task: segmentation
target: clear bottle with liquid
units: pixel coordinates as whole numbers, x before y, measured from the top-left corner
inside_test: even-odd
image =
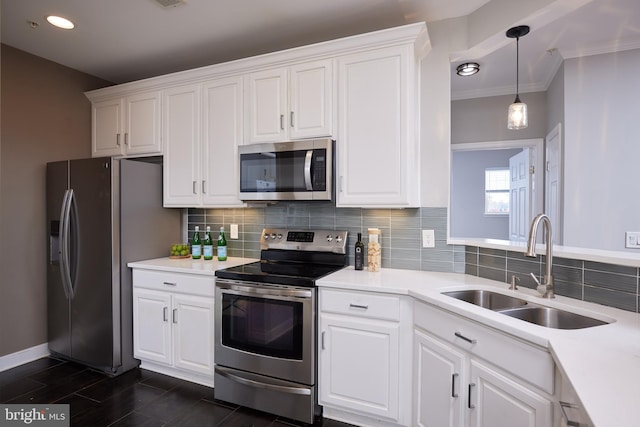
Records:
[[[203,245],[202,254],[204,260],[213,260],[213,243],[211,235],[211,227],[207,225],[206,230],[202,244]]]
[[[227,260],[227,243],[224,231],[224,226],[220,227],[220,233],[217,242],[217,257],[218,261],[223,261]]]
[[[202,249],[201,240],[199,234],[199,226],[195,226],[195,230],[192,239],[191,243],[191,247],[192,259],[200,259],[201,257],[201,253]]]

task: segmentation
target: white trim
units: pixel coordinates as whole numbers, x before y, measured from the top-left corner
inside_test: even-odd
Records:
[[[47,356],[50,354],[48,347],[48,343],[44,343],[39,345],[0,357],[0,372],[4,371]]]

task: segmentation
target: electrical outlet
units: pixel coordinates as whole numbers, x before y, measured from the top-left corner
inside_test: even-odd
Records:
[[[434,248],[435,246],[435,237],[434,230],[422,230],[422,247],[425,248]]]
[[[625,248],[640,249],[640,232],[626,232],[625,235]]]
[[[239,238],[238,233],[238,224],[230,224],[230,238],[233,239],[237,239]]]

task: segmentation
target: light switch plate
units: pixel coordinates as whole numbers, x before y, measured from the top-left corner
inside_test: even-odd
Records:
[[[238,239],[238,224],[230,224],[230,238],[233,239]]]
[[[640,249],[640,232],[626,232],[625,235],[625,248],[638,249]]]
[[[434,230],[422,230],[422,247],[425,248],[434,248],[435,246],[435,237]]]

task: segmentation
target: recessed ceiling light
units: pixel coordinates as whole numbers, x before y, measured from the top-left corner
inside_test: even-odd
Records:
[[[480,71],[479,70],[480,68],[478,63],[473,62],[469,62],[469,63],[460,64],[456,69],[456,71],[457,75],[462,76],[470,76],[475,74]]]
[[[73,29],[75,25],[74,24],[74,23],[67,19],[62,17],[53,15],[49,15],[46,19],[51,24],[57,27],[64,29]]]

